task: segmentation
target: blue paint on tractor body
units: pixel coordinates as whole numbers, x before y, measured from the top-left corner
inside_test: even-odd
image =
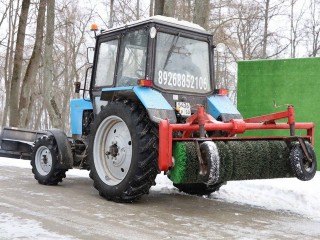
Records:
[[[72,99],[71,101],[70,99],[71,117],[71,128],[72,134],[81,135],[82,135],[82,127],[83,111],[86,110],[91,110],[93,109],[92,102],[87,99],[86,100],[82,99]]]
[[[172,123],[176,123],[177,119],[176,118],[175,112],[173,108],[159,91],[146,87],[134,86],[131,87],[104,88],[102,90],[101,96],[101,100],[106,101],[110,101],[115,98],[117,94],[121,92],[121,96],[125,96],[127,95],[131,97],[135,98],[140,101],[145,108],[148,114],[151,121],[158,123],[162,120],[167,119]]]
[[[135,93],[138,97],[144,106],[148,109],[157,109],[168,110],[172,110],[172,107],[163,96],[160,92],[157,91],[150,88],[142,87],[134,87],[134,89],[133,89]]]
[[[152,109],[167,110],[171,110],[173,109],[161,93],[151,88],[134,86],[136,87],[125,87],[107,88],[103,88],[102,91],[103,92],[126,91],[133,91],[143,105],[146,109]]]
[[[130,86],[131,87],[102,88],[102,93],[105,92],[128,91],[133,91],[137,97],[146,109],[166,110],[173,111],[172,107],[163,96],[161,93],[151,88],[141,87],[136,86],[134,87]],[[239,111],[236,108],[228,97],[224,96],[215,95],[207,98],[207,112],[217,119],[221,114],[227,114],[240,115]],[[78,135],[82,135],[82,120],[84,110],[93,110],[92,102],[88,101],[90,99],[73,99],[70,101],[71,113],[71,128],[72,134]]]
[[[221,114],[227,114],[240,115],[239,111],[237,109],[228,97],[226,96],[215,95],[207,98],[207,112],[215,118],[217,119]]]

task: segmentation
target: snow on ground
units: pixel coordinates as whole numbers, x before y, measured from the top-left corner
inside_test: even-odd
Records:
[[[250,205],[266,209],[289,212],[320,221],[320,172],[318,171],[315,177],[310,181],[304,182],[294,178],[288,179],[253,180],[251,181],[237,181],[229,182],[225,185],[221,187],[220,191],[213,193],[206,198],[220,201]],[[157,176],[156,183],[158,184],[150,189],[154,191],[159,191],[166,194],[176,194],[180,192],[175,188],[170,180],[165,175],[161,174]],[[16,159],[2,158],[0,156],[0,166],[11,166],[23,168],[31,168],[29,161]],[[78,177],[89,177],[89,171],[73,169],[67,172],[67,178]],[[3,217],[0,214],[0,230]]]
[[[42,228],[41,223],[33,220],[24,219],[15,217],[11,214],[4,213],[0,213],[0,224],[1,234],[0,239],[34,239],[34,236],[37,236],[37,239],[45,239],[49,240],[58,239],[62,239],[66,240],[73,239],[66,236],[64,236],[51,232],[47,231],[46,229]],[[0,157],[0,161],[2,160]]]
[[[297,214],[320,221],[320,172],[318,171],[313,179],[309,181],[301,181],[295,178],[285,179],[252,180],[248,181],[231,181],[221,187],[219,191],[213,193],[209,196],[203,196],[206,198],[233,203],[250,205],[270,210],[289,212]],[[157,180],[156,178],[157,185],[151,189],[165,193],[177,193],[178,191],[167,177],[163,175],[158,175]]]

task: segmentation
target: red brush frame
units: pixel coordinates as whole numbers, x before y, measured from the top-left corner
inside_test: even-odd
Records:
[[[314,144],[314,123],[295,123],[294,109],[293,106],[288,106],[287,111],[279,112],[270,114],[247,119],[233,119],[227,122],[219,122],[210,115],[206,113],[203,106],[198,106],[197,112],[188,118],[185,124],[170,124],[168,120],[162,120],[159,125],[159,156],[158,163],[160,171],[168,171],[172,166],[172,141],[191,140],[196,140],[196,138],[191,138],[190,135],[195,131],[200,131],[200,136],[203,131],[223,131],[228,133],[228,137],[223,137],[201,138],[201,140],[220,140],[224,141],[231,140],[244,140],[253,139],[257,140],[268,139],[286,139],[295,136],[295,129],[307,130],[307,135],[301,137]],[[290,136],[251,137],[235,137],[235,134],[243,133],[248,130],[260,130],[263,129],[268,130],[273,129],[290,129]],[[182,132],[182,138],[173,138],[173,132],[177,131]],[[276,123],[275,120],[288,119],[288,123]]]

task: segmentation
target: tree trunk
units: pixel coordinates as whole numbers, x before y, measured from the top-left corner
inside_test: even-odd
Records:
[[[109,23],[108,25],[110,25],[107,27],[112,28],[113,26],[113,22],[114,8],[114,0],[110,0],[110,10]]]
[[[191,21],[191,13],[190,15],[191,11],[191,0],[188,0],[187,3],[188,8],[187,13],[187,21]]]
[[[175,17],[176,1],[177,0],[165,0],[164,8],[163,13],[164,16],[173,17]]]
[[[140,18],[140,0],[137,0],[136,6],[137,4],[136,9],[136,20],[139,20]]]
[[[25,37],[25,33],[27,22],[29,8],[30,4],[30,0],[23,0],[18,29],[16,45],[14,60],[13,74],[12,74],[10,94],[10,119],[9,124],[13,127],[17,127],[19,122],[19,111],[18,113],[19,108],[18,104],[19,98],[19,94],[21,74],[22,69],[23,55]]]
[[[154,10],[153,12],[154,8],[154,0],[150,0],[149,16],[153,16],[154,14]]]
[[[70,59],[71,55],[73,59],[75,56],[74,53],[72,46],[69,47],[69,39],[73,39],[72,38],[69,34],[69,29],[73,28],[67,25],[69,24],[66,24],[65,31],[64,51],[64,61],[65,65],[63,77],[64,83],[64,92],[62,101],[62,113],[63,113],[61,117],[62,119],[63,128],[65,127],[66,119],[66,111],[68,114],[67,104],[68,106],[68,101],[70,100],[69,91],[69,79],[75,80],[71,77],[69,69],[70,63],[72,59]],[[68,21],[67,18],[66,21]],[[70,45],[72,44],[71,42]]]
[[[266,0],[265,4],[264,21],[264,31],[262,45],[263,45],[262,54],[262,58],[265,59],[267,58],[267,54],[266,52],[268,40],[268,30],[269,14],[269,6],[270,0]]]
[[[26,121],[25,122],[24,126],[21,127],[34,129],[35,128],[31,127],[32,122],[34,122],[34,120],[32,120],[32,119],[34,115],[34,103],[36,99],[35,95],[34,94],[33,92],[30,97],[30,102],[28,106],[27,113]]]
[[[164,13],[164,8],[165,0],[155,0],[154,11],[154,15],[163,15]]]
[[[43,35],[45,20],[46,0],[40,0],[38,14],[37,18],[36,37],[34,46],[32,54],[24,77],[22,83],[20,98],[19,107],[19,112],[20,116],[19,127],[25,128],[28,121],[28,112],[30,109],[31,95],[33,94],[33,90],[32,85],[35,84],[35,81],[39,66],[41,57],[42,46],[43,40]]]
[[[54,31],[54,25],[55,17],[54,12],[55,4],[55,0],[50,0],[47,4],[47,20],[46,37],[45,41],[44,60],[44,65],[43,88],[43,97],[45,106],[47,110],[53,127],[56,128],[61,128],[62,126],[61,115],[58,107],[52,93],[53,68],[53,53]]]
[[[294,26],[294,7],[296,0],[291,0],[290,11],[291,9],[290,20],[290,29],[291,29],[290,33],[290,37],[291,53],[291,58],[295,58],[296,42],[296,30]]]
[[[12,31],[12,19],[13,15],[12,10],[13,12],[13,5],[11,0],[8,6],[8,33],[8,39],[6,49],[5,61],[4,68],[4,75],[5,87],[6,93],[5,102],[1,124],[2,126],[6,126],[7,119],[8,115],[8,110],[10,94],[10,81],[11,77],[9,77],[11,70],[10,62],[12,62],[11,57],[12,52],[10,52],[10,49],[13,44],[13,42],[10,37],[14,37],[14,31]]]
[[[208,29],[209,21],[210,5],[210,1],[208,0],[195,0],[194,10],[193,21],[194,23],[198,24],[205,29]]]

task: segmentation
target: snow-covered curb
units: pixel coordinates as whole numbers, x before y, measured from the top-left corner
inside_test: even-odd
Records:
[[[279,179],[261,180],[228,182],[227,185],[222,186],[219,192],[215,192],[208,197],[208,199],[241,204],[246,204],[271,210],[282,211],[287,211],[320,221],[320,172],[318,171],[315,177],[310,181],[304,182],[297,179]],[[156,181],[157,185],[151,188],[152,191],[158,191],[167,194],[178,193],[178,191],[171,182],[165,175],[161,174],[157,176]],[[16,159],[2,158],[0,156],[0,166],[10,166],[24,168],[31,168],[29,161]],[[67,172],[67,178],[78,177],[88,177],[89,171],[73,169]]]

